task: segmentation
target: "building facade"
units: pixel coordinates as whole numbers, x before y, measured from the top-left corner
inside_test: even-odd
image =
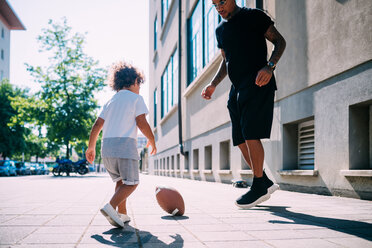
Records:
[[[25,30],[23,25],[11,7],[6,0],[0,0],[0,82],[5,78],[9,79],[10,67],[10,40],[11,30]]]
[[[238,5],[253,8],[261,8],[269,14],[287,42],[287,48],[275,71],[278,87],[276,94],[271,138],[263,140],[265,151],[264,166],[267,174],[284,189],[305,192],[347,196],[372,200],[372,24],[372,2],[368,0],[353,1],[347,0],[334,0],[330,1],[316,0],[283,1],[267,0],[237,0]],[[150,52],[150,88],[150,121],[156,138],[158,154],[149,157],[148,173],[158,175],[228,183],[235,179],[252,180],[253,174],[242,157],[238,148],[232,145],[230,120],[226,105],[231,84],[227,76],[218,86],[211,100],[201,99],[201,91],[210,82],[217,70],[222,58],[217,48],[214,30],[220,19],[210,0],[149,0]],[[268,43],[269,55],[273,46]]]

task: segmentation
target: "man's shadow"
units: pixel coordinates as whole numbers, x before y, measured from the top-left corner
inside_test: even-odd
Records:
[[[304,224],[303,219],[307,225],[312,225],[329,229],[345,233],[359,237],[367,240],[372,242],[372,224],[364,222],[351,220],[339,219],[334,218],[320,217],[302,213],[298,213],[290,211],[286,209],[291,207],[279,206],[274,206],[258,205],[254,210],[270,211],[274,215],[286,218],[292,221],[287,221],[271,220],[268,222],[279,224]]]
[[[180,234],[170,235],[170,237],[174,239],[172,243],[168,244],[162,241],[156,236],[152,235],[151,233],[146,231],[142,231],[128,225],[126,225],[125,228],[113,228],[101,234],[107,235],[111,235],[109,239],[106,238],[101,235],[97,234],[90,236],[94,239],[101,243],[106,245],[110,245],[116,247],[124,247],[128,248],[135,247],[141,247],[145,244],[152,243],[156,244],[156,247],[172,247],[174,248],[183,247],[184,241]]]

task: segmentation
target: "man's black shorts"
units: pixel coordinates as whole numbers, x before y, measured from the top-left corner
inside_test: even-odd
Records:
[[[273,116],[275,89],[268,85],[261,87],[255,85],[248,88],[236,90],[233,85],[230,91],[228,103],[227,105],[232,123],[232,133],[233,145],[236,146],[243,143],[247,140],[257,139],[270,138]]]

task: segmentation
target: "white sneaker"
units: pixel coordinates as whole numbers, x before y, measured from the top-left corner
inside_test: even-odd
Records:
[[[127,215],[126,214],[118,213],[121,219],[124,223],[130,222],[131,218]]]
[[[106,217],[110,224],[117,227],[124,227],[124,223],[123,222],[119,216],[116,210],[112,207],[110,203],[108,203],[100,210],[102,214]]]

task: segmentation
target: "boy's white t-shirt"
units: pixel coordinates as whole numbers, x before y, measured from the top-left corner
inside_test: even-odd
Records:
[[[101,151],[102,157],[125,158],[138,160],[139,158],[137,148],[137,127],[135,118],[142,114],[148,114],[148,110],[142,96],[139,95],[128,90],[120,90],[104,105],[99,117],[105,120],[103,127],[103,133]]]

